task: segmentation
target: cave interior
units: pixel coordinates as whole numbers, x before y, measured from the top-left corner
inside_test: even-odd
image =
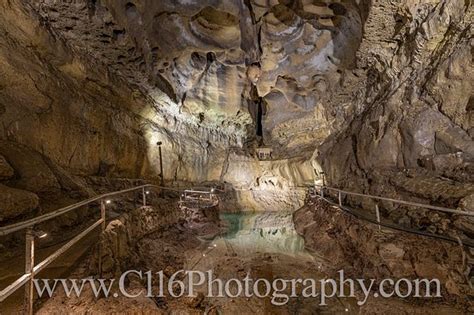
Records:
[[[76,314],[342,314],[474,314],[474,108],[473,33],[474,10],[471,0],[106,0],[9,0],[0,2],[0,314],[54,314],[67,311]],[[33,277],[118,279],[126,270],[162,271],[167,280],[178,270],[213,271],[220,279],[243,278],[249,272],[257,279],[337,278],[340,270],[353,279],[373,279],[378,286],[385,279],[439,279],[441,296],[429,299],[410,295],[410,286],[402,287],[400,295],[382,299],[357,289],[354,296],[334,297],[326,303],[314,298],[292,297],[279,306],[274,297],[211,297],[201,287],[195,296],[177,298],[168,293],[161,297],[94,297],[89,286],[81,296],[70,297],[60,292],[48,298],[33,294],[32,268],[98,221],[84,237]],[[136,277],[127,282],[128,292],[140,292],[147,283]],[[25,273],[31,277],[6,297],[8,286]]]

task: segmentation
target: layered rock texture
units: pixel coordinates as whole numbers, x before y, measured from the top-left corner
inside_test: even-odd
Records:
[[[323,170],[331,184],[355,190],[441,203],[456,207],[461,199],[473,194],[474,125],[472,89],[472,3],[464,0],[346,1],[273,0],[138,1],[84,0],[69,2],[38,0],[13,0],[1,4],[0,80],[0,104],[1,138],[0,179],[9,186],[42,195],[77,185],[77,177],[100,176],[157,179],[160,175],[157,142],[162,141],[165,180],[176,182],[227,181],[235,186],[239,198],[247,207],[259,209],[295,208],[302,204],[302,195],[293,188],[310,182]],[[263,145],[273,148],[274,161],[259,162],[253,149]],[[42,163],[31,166],[19,156],[27,156]],[[41,175],[34,179],[27,169],[39,167]],[[397,212],[393,219],[412,220]]]
[[[386,278],[429,279],[439,279],[443,291],[442,295],[446,302],[452,305],[450,312],[455,313],[458,308],[464,313],[471,313],[473,309],[471,300],[473,295],[472,284],[472,267],[474,256],[472,250],[465,251],[462,246],[398,231],[378,230],[376,225],[361,221],[335,207],[329,205],[320,199],[311,202],[306,206],[294,213],[294,218],[296,229],[305,239],[305,245],[308,249],[331,259],[324,266],[325,271],[335,275],[342,268],[347,276],[355,278],[371,278],[378,282]],[[362,313],[375,314],[380,313],[371,309],[370,302],[361,309]],[[428,306],[432,303],[427,300],[419,301],[419,306]],[[398,313],[394,309],[388,308],[382,312],[392,314]],[[410,305],[410,313],[418,313]],[[444,313],[439,311],[428,311],[428,313]],[[378,307],[383,309],[382,303],[377,303]]]

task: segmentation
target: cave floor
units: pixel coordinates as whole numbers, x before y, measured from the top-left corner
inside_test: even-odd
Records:
[[[90,253],[90,250],[95,243],[98,237],[98,231],[88,235],[81,240],[74,246],[74,250],[70,250],[66,255],[62,255],[48,266],[36,276],[38,278],[50,279],[65,278],[79,265],[81,260]],[[0,288],[5,288],[21,276],[24,272],[24,263],[25,259],[23,251],[15,251],[8,260],[3,260],[0,264]],[[0,310],[0,314],[21,314],[23,309],[24,289],[22,288],[15,292],[2,303]],[[53,245],[36,249],[35,257],[38,262],[41,261],[53,253],[66,243],[68,239]]]
[[[162,270],[168,276],[181,269],[206,272],[212,270],[215,278],[226,280],[233,278],[242,279],[249,273],[252,280],[262,278],[271,281],[276,278],[289,279],[309,278],[316,279],[330,278],[325,270],[331,263],[331,257],[321,257],[316,253],[306,251],[303,239],[294,231],[292,213],[271,212],[271,213],[222,214],[220,222],[222,233],[212,239],[197,230],[187,229],[178,224],[167,227],[146,236],[138,242],[136,249],[140,262],[134,269],[158,271]],[[332,298],[327,300],[327,305],[321,307],[319,298],[290,298],[287,304],[280,306],[271,304],[271,298],[245,297],[228,298],[206,297],[207,287],[198,286],[195,291],[200,293],[197,298],[174,298],[165,292],[165,298],[148,298],[141,296],[133,299],[122,297],[110,299],[94,298],[90,289],[79,298],[74,297],[68,298],[61,292],[43,303],[38,303],[38,314],[56,314],[67,308],[69,313],[78,314],[132,313],[137,314],[335,314],[377,314],[381,312],[388,314],[463,314],[443,305],[418,307],[412,312],[399,312],[406,309],[408,303],[395,299],[386,299],[382,300],[370,298],[365,306],[359,307],[355,298]],[[74,255],[67,255],[57,263],[59,267],[53,268],[46,276],[55,278],[73,268],[71,262],[82,252],[78,250]],[[144,289],[144,282],[132,278],[127,290],[132,294]],[[75,269],[69,277],[76,278],[87,275],[87,258],[80,267]],[[91,247],[86,238],[80,247],[85,250]],[[21,301],[23,290],[13,297],[14,302]],[[5,314],[16,313],[12,307]],[[289,289],[285,293],[290,294]]]
[[[306,251],[304,247],[304,241],[294,230],[291,213],[269,212],[265,213],[227,214],[221,215],[221,219],[229,225],[226,233],[216,238],[201,252],[195,253],[190,251],[185,269],[203,271],[212,270],[215,278],[228,280],[233,278],[244,279],[248,273],[251,279],[265,279],[271,281],[275,279],[304,279],[308,278],[321,279],[325,277],[323,268],[329,261],[323,258],[317,258]],[[287,304],[280,306],[273,305],[270,297],[266,298],[250,297],[252,298],[238,297],[225,299],[219,298],[210,298],[208,302],[225,314],[307,314],[318,313],[323,314],[346,313],[346,309],[351,313],[356,313],[356,301],[347,299],[331,299],[326,306],[318,306],[319,300],[299,297],[290,299]],[[289,287],[284,293],[291,294]],[[207,285],[203,293],[207,292]],[[296,287],[299,292],[301,287]],[[234,285],[233,290],[237,291]]]

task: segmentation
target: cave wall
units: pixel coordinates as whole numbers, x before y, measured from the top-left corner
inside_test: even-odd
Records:
[[[162,141],[165,180],[179,182],[226,181],[245,191],[234,208],[240,205],[252,210],[275,207],[279,209],[292,209],[301,204],[302,194],[298,192],[289,202],[280,197],[273,204],[261,186],[261,197],[247,191],[259,186],[260,173],[279,167],[262,167],[251,151],[241,151],[243,144],[242,136],[226,124],[218,128],[205,122],[190,120],[168,109],[174,105],[164,91],[157,92],[150,96],[99,60],[83,54],[44,20],[28,2],[18,0],[0,4],[3,12],[0,22],[3,40],[0,44],[1,81],[0,98],[0,131],[1,183],[3,202],[1,219],[6,220],[60,206],[57,200],[65,194],[72,198],[60,201],[67,204],[94,193],[85,178],[92,177],[159,179],[159,161],[157,141]],[[288,181],[287,186],[296,181],[299,172],[299,171],[274,172],[276,176],[283,176],[280,180]],[[242,182],[238,171],[243,166],[247,171],[250,182]],[[276,197],[282,188],[279,183],[272,193]],[[300,169],[299,163],[291,162],[289,168]],[[239,162],[243,159],[249,160],[245,167]]]
[[[304,0],[284,1],[136,1],[82,0],[73,2],[30,0],[15,0],[2,3],[0,57],[1,68],[0,110],[2,153],[7,166],[2,169],[2,183],[10,187],[30,190],[17,183],[30,174],[15,156],[26,155],[44,170],[46,180],[56,191],[64,188],[56,173],[48,170],[52,164],[75,176],[101,176],[158,179],[159,173],[157,141],[163,141],[164,175],[166,180],[184,182],[227,181],[245,193],[241,199],[255,201],[259,192],[271,191],[274,196],[256,204],[269,207],[268,201],[292,187],[308,184],[317,171],[324,170],[330,184],[354,190],[433,201],[453,206],[462,198],[472,193],[473,130],[471,29],[473,10],[469,1],[338,1],[317,2]],[[276,162],[259,162],[255,157],[257,116],[251,113],[256,100],[261,101],[264,109],[262,119],[263,143],[273,148]],[[37,203],[31,195],[24,195],[29,209]]]
[[[178,120],[169,114],[158,112],[153,101],[146,97],[141,91],[127,83],[101,63],[84,57],[67,44],[62,37],[46,25],[33,9],[21,1],[1,2],[0,26],[2,37],[0,44],[0,139],[2,210],[0,216],[2,220],[29,213],[44,206],[43,201],[51,198],[51,194],[66,194],[73,190],[75,198],[82,198],[91,192],[82,178],[93,176],[157,179],[159,175],[159,163],[157,141],[162,141],[166,180],[177,180],[194,182],[208,180],[218,180],[221,175],[225,146],[239,146],[240,138],[234,135],[224,135],[218,130]]]
[[[379,1],[371,5],[361,46],[358,53],[358,68],[366,72],[365,87],[354,101],[357,110],[349,124],[344,128],[326,139],[318,151],[318,159],[330,183],[350,190],[412,199],[424,202],[434,202],[456,207],[460,199],[474,193],[474,127],[474,113],[472,109],[473,77],[472,58],[472,32],[473,10],[470,1],[403,1],[399,3]]]
[[[367,11],[367,1],[337,1],[315,2],[303,0],[281,1],[233,1],[229,0],[183,1],[79,1],[74,5],[53,1],[33,0],[32,7],[48,25],[80,53],[101,61],[113,72],[135,85],[155,102],[160,111],[176,116],[179,121],[198,123],[230,135],[236,135],[255,141],[257,120],[248,111],[256,97],[262,99],[268,109],[263,118],[264,143],[274,147],[275,155],[284,158],[289,155],[311,155],[314,147],[332,133],[335,121],[341,122],[341,115],[333,110],[331,96],[338,93],[341,84],[350,80],[344,71],[355,68],[356,52],[360,44]],[[343,113],[351,106],[347,101]],[[340,103],[340,98],[333,103]]]
[[[474,114],[470,106],[473,91],[471,39],[470,35],[473,13],[472,6],[464,1],[407,1],[398,5],[382,2],[372,5],[359,55],[360,67],[365,68],[368,74],[366,91],[363,97],[356,99],[361,109],[345,130],[327,140],[320,150],[322,162],[325,166],[330,182],[346,185],[354,178],[343,179],[347,170],[365,182],[371,173],[409,170],[443,176],[454,180],[472,182],[472,160],[474,156],[473,125]],[[379,11],[388,9],[398,12],[386,20],[383,28],[380,22]],[[354,182],[353,187],[362,183]]]
[[[41,23],[41,18],[31,9],[17,1],[3,4],[2,26],[5,39],[1,45],[2,78],[1,103],[2,139],[23,144],[49,157],[56,163],[76,173],[88,175],[96,174],[105,175],[109,174],[120,177],[157,177],[157,157],[156,140],[164,141],[165,178],[172,179],[176,176],[191,180],[214,178],[220,174],[199,173],[199,168],[204,169],[207,163],[215,163],[208,157],[224,146],[239,145],[239,136],[228,136],[217,130],[183,122],[173,116],[157,111],[152,101],[144,96],[137,88],[128,84],[102,64],[83,59],[53,30]]]

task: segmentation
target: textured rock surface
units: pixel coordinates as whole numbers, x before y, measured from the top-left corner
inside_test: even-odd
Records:
[[[411,1],[308,1],[304,0],[270,1],[209,1],[78,1],[71,3],[39,0],[27,1],[15,0],[1,4],[0,26],[4,40],[0,44],[1,81],[0,98],[1,138],[22,144],[42,154],[68,172],[78,175],[159,178],[159,165],[156,141],[163,141],[164,177],[168,180],[191,182],[224,180],[239,187],[267,193],[266,177],[289,186],[302,185],[312,178],[315,170],[325,170],[329,183],[356,190],[446,204],[455,207],[460,199],[472,193],[474,148],[473,143],[472,68],[470,39],[473,11],[471,3],[461,0]],[[259,166],[252,149],[262,143],[271,146],[278,161],[274,166]],[[249,192],[249,207],[293,208],[298,204],[287,205],[255,200]],[[427,193],[420,190],[428,185],[437,187]],[[270,201],[276,195],[270,192],[265,198]]]
[[[0,180],[8,179],[14,175],[14,171],[12,167],[9,164],[4,157],[0,155]]]
[[[6,219],[10,219],[18,216],[33,210],[39,206],[39,197],[32,193],[22,190],[11,188],[0,184],[0,222]]]
[[[177,218],[174,211],[177,207],[177,203],[163,203],[159,210],[152,207],[141,207],[127,213],[109,223],[105,231],[101,236],[100,242],[102,250],[103,276],[107,278],[111,278],[118,276],[136,263],[138,258],[135,252],[135,247],[138,241],[146,235],[176,222]],[[97,256],[91,266],[90,270],[97,271]]]
[[[162,175],[166,181],[190,186],[202,181],[226,182],[233,187],[223,206],[228,210],[293,210],[303,204],[304,190],[300,189],[324,171],[329,184],[350,190],[443,205],[472,212],[474,188],[474,114],[472,48],[473,4],[466,0],[351,0],[343,1],[281,0],[126,0],[88,0],[66,1],[44,0],[0,0],[0,153],[7,163],[0,159],[0,216],[3,221],[31,215],[34,209],[47,211],[117,187],[108,183],[110,178],[138,178],[155,181]],[[330,209],[314,214],[305,208],[294,216],[310,248],[316,248],[333,257],[332,267],[354,265],[352,274],[379,277],[425,276],[442,278],[449,300],[472,295],[464,280],[472,275],[472,250],[466,259],[459,247],[398,234],[384,235]],[[122,216],[107,232],[104,262],[108,276],[118,273],[133,256],[135,241],[149,228],[162,224],[158,216],[149,221],[137,214],[133,217]],[[383,203],[381,213],[394,222],[438,233],[474,237],[473,220]],[[254,148],[263,145],[273,148],[274,161],[257,161]],[[87,217],[79,211],[54,224],[56,231]],[[344,201],[372,211],[374,204],[354,197]],[[161,243],[146,238],[140,250],[164,248]],[[160,174],[157,142],[162,141],[164,174]],[[165,231],[156,238],[178,238]],[[366,313],[382,311],[376,303]],[[126,181],[122,188],[142,182]],[[155,305],[148,303],[145,309],[156,311]],[[121,301],[120,311],[126,310],[127,302]],[[101,299],[100,311],[109,306]],[[145,301],[135,301],[138,310]],[[131,220],[139,229],[131,231]],[[96,302],[90,294],[88,304]],[[48,199],[58,204],[45,204]]]
[[[461,197],[471,194],[473,189],[473,134],[472,89],[472,42],[470,36],[473,18],[472,4],[461,1],[405,1],[399,3],[380,1],[371,6],[361,47],[358,53],[360,66],[367,69],[366,88],[362,97],[354,100],[359,106],[350,124],[341,132],[329,138],[320,149],[320,160],[331,183],[356,190],[365,190],[373,193],[423,197],[431,201],[454,205]]]
[[[22,147],[12,142],[0,142],[0,153],[4,155],[18,174],[17,177],[12,179],[11,182],[17,187],[37,193],[46,192],[51,192],[55,190],[59,190],[60,186],[55,175],[44,161],[41,155],[33,151],[26,147]]]
[[[333,207],[318,199],[311,204],[297,211],[294,215],[296,229],[305,239],[305,244],[309,249],[327,257],[331,257],[331,262],[327,267],[335,272],[342,268],[348,274],[356,278],[360,276],[373,278],[379,280],[386,278],[403,278],[414,279],[418,278],[439,279],[444,291],[443,297],[447,300],[457,301],[468,312],[473,310],[465,296],[472,296],[473,292],[469,284],[469,276],[472,266],[472,257],[467,256],[460,246],[401,232],[378,231],[376,225],[363,223],[337,208]]]
[[[135,84],[153,99],[161,112],[171,113],[181,121],[196,121],[208,126],[221,128],[224,133],[246,135],[253,122],[258,101],[263,103],[267,113],[264,120],[264,133],[273,144],[282,143],[289,147],[305,144],[313,146],[314,139],[299,135],[302,131],[326,134],[324,112],[323,95],[340,84],[342,70],[354,67],[355,53],[361,40],[363,23],[359,6],[348,2],[313,3],[309,1],[220,1],[203,1],[117,2],[113,1],[81,2],[73,6],[56,2],[33,1],[33,6],[50,26],[58,31],[69,43],[82,52],[104,62],[113,71],[124,75],[128,82]]]

